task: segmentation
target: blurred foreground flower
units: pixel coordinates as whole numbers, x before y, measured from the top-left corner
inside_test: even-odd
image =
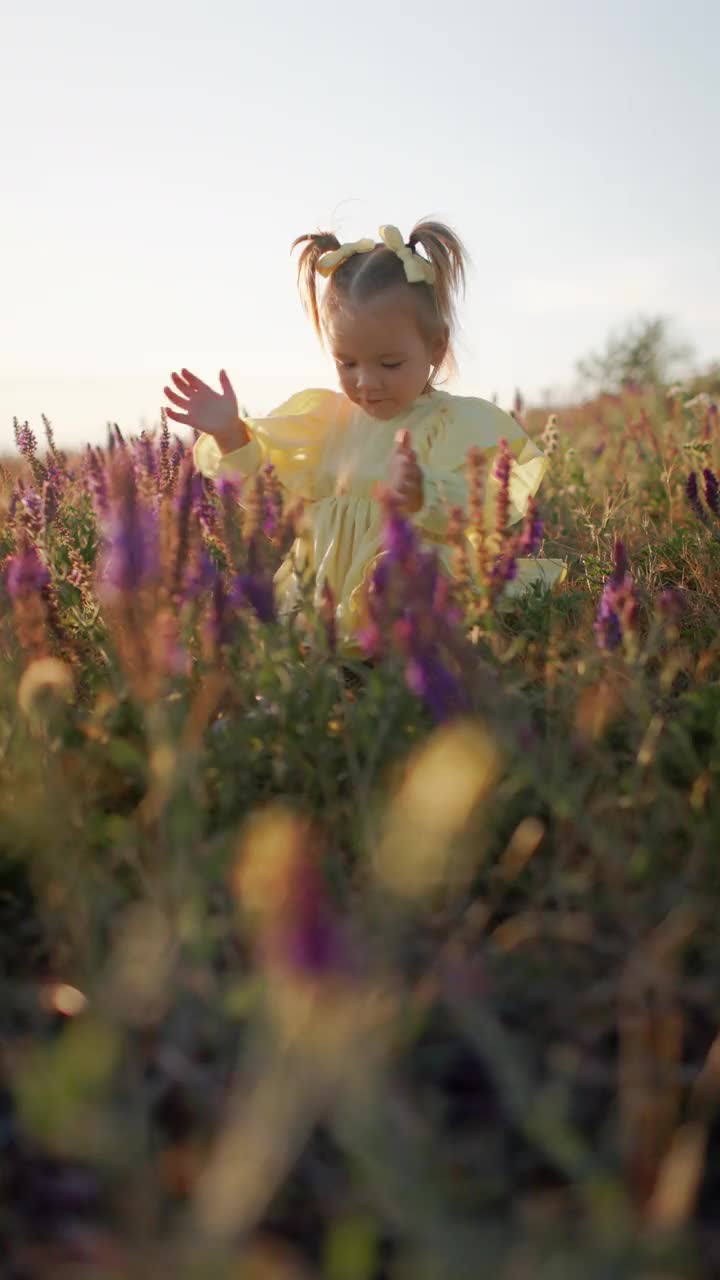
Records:
[[[349,957],[343,941],[341,927],[331,903],[319,863],[321,844],[319,832],[304,819],[279,806],[252,817],[242,834],[238,859],[233,876],[233,887],[255,926],[264,963],[297,977],[311,980],[347,970]]]
[[[321,842],[318,830],[304,819],[279,805],[252,817],[241,834],[232,885],[251,924],[264,983],[270,1035],[253,1079],[245,1075],[231,1102],[195,1191],[195,1212],[201,1230],[212,1239],[234,1237],[255,1227],[287,1176],[316,1124],[333,1108],[341,1092],[364,1089],[388,1045],[387,1023],[396,1006],[360,977],[344,922],[331,902],[320,867]]]
[[[43,706],[57,702],[69,702],[73,697],[74,682],[72,673],[67,664],[54,657],[43,657],[31,662],[22,675],[18,684],[17,697],[19,708],[28,719],[36,720],[40,714]]]
[[[6,582],[9,596],[13,601],[39,591],[50,582],[50,575],[46,565],[41,559],[36,548],[32,545],[27,545],[9,560]]]
[[[159,533],[157,513],[140,499],[134,472],[129,461],[123,457],[121,462],[115,464],[114,476],[116,493],[113,504],[104,524],[104,550],[100,567],[99,590],[102,597],[107,598],[117,593],[127,593],[140,590],[145,584],[158,577],[160,571],[159,554]]]
[[[465,887],[474,873],[481,845],[476,833],[465,839],[470,821],[493,790],[502,773],[502,758],[498,744],[482,723],[463,719],[440,729],[411,757],[402,783],[388,811],[384,832],[373,858],[374,874],[384,889],[408,900],[430,898],[440,893],[455,894]]]

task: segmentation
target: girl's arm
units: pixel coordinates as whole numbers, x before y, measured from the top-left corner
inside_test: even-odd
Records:
[[[332,488],[332,477],[322,465],[328,433],[334,434],[343,429],[347,411],[344,399],[336,393],[320,389],[311,389],[295,394],[267,416],[242,419],[233,404],[234,413],[229,415],[220,436],[203,432],[195,443],[193,453],[197,469],[212,480],[221,475],[252,476],[263,464],[271,464],[281,485],[296,497],[312,501]]]

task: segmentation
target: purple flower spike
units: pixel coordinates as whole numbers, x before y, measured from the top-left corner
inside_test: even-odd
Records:
[[[685,489],[688,502],[695,515],[704,523],[707,523],[707,517],[700,500],[696,473],[693,470],[687,478]]]
[[[25,457],[29,459],[35,456],[37,449],[37,440],[27,421],[21,425],[16,420],[15,424],[15,434],[16,442],[19,452]]]
[[[441,722],[466,709],[466,700],[460,683],[435,656],[427,653],[421,654],[409,658],[405,674],[407,683],[412,692],[424,702],[436,722]]]
[[[274,589],[272,579],[255,574],[246,573],[237,575],[234,580],[231,592],[232,603],[237,606],[251,606],[261,623],[273,623],[276,619]]]
[[[544,525],[535,502],[532,498],[528,504],[523,530],[518,548],[520,556],[527,557],[532,557],[536,555],[542,542],[544,531]]]
[[[608,583],[602,594],[594,626],[595,634],[600,648],[606,651],[612,651],[620,645],[622,638],[622,630],[619,618],[615,608],[615,602],[612,593],[607,590]]]
[[[414,528],[410,522],[402,516],[397,514],[391,514],[386,523],[384,531],[384,542],[391,560],[401,563],[405,563],[416,549],[417,539]]]
[[[137,589],[153,576],[157,567],[158,545],[158,535],[157,520],[153,512],[146,510],[117,513],[107,522],[108,540],[104,577],[107,583],[117,590],[130,591]]]
[[[299,906],[296,916],[278,938],[278,949],[293,972],[307,978],[319,978],[342,968],[345,954],[342,936],[338,926],[327,909],[303,903]]]
[[[50,581],[50,575],[46,566],[40,558],[35,548],[31,546],[10,559],[7,572],[7,589],[11,599],[17,599],[41,591]]]
[[[141,503],[132,468],[129,461],[124,462],[118,495],[111,511],[104,521],[105,546],[101,567],[101,585],[111,590],[131,592],[156,579],[160,570],[159,522],[157,512]]]
[[[631,636],[636,628],[638,604],[635,585],[630,571],[626,549],[621,539],[616,539],[614,547],[614,569],[604,586],[599,604],[594,627],[596,637],[600,648],[606,651],[612,651],[620,645],[624,634]]]
[[[212,587],[218,575],[217,570],[206,549],[203,547],[187,579],[185,587],[185,595],[188,600],[195,600]]]
[[[705,499],[708,507],[717,518],[720,518],[720,487],[714,472],[709,468],[704,468],[703,473]]]

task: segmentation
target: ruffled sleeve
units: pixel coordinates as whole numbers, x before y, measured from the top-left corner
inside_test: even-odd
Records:
[[[515,524],[524,517],[529,497],[534,497],[540,486],[547,464],[544,456],[511,416],[489,402],[475,398],[447,396],[440,401],[437,418],[433,420],[424,445],[420,445],[418,451],[424,481],[424,505],[414,518],[416,523],[432,536],[442,538],[446,530],[450,511],[458,506],[466,511],[468,496],[466,469],[467,453],[473,447],[479,447],[487,453],[489,466],[501,439],[507,439],[514,457],[511,474],[509,524]],[[489,468],[486,490],[486,525],[493,528],[499,484]]]
[[[446,396],[440,401],[438,417],[432,421],[424,446],[419,444],[418,453],[424,480],[424,504],[413,520],[432,538],[439,542],[443,541],[452,507],[467,509],[468,493],[466,462],[469,449],[476,446],[486,452],[488,469],[486,482],[485,523],[489,531],[495,527],[499,482],[491,472],[499,440],[506,439],[513,455],[510,483],[508,525],[515,525],[524,518],[529,500],[537,494],[547,467],[547,459],[511,416],[489,402],[480,399]],[[549,587],[563,580],[566,573],[564,561],[530,558],[517,560],[517,579],[506,587],[506,597],[523,593],[534,581]]]
[[[273,464],[282,485],[293,493],[310,500],[319,497],[318,487],[323,471],[321,465],[330,433],[340,433],[349,421],[349,402],[341,394],[321,389],[311,389],[295,394],[266,417],[244,419],[252,439],[243,447],[223,455],[213,437],[203,433],[196,441],[193,450],[195,466],[202,474],[212,479],[222,476],[251,476],[265,463]]]

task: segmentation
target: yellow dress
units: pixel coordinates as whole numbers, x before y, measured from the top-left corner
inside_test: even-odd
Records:
[[[504,437],[515,455],[511,474],[509,523],[521,521],[529,498],[537,493],[546,467],[546,459],[511,416],[488,401],[434,390],[421,396],[401,414],[388,421],[375,420],[336,391],[312,389],[297,393],[266,417],[244,419],[252,439],[244,446],[223,456],[213,436],[201,435],[194,444],[194,463],[201,473],[210,478],[253,475],[263,464],[271,463],[287,493],[305,500],[306,525],[275,578],[279,609],[290,609],[298,595],[298,575],[309,571],[316,579],[316,599],[324,581],[329,584],[336,602],[338,634],[347,647],[363,622],[366,578],[382,549],[382,513],[372,494],[376,485],[386,479],[397,431],[407,429],[424,478],[424,505],[412,518],[425,537],[439,545],[441,555],[450,509],[467,506],[466,454],[473,445],[492,452]],[[516,579],[507,586],[506,594],[518,594],[536,580],[551,586],[565,575],[562,560],[520,559]],[[493,525],[497,481],[489,477],[486,510],[488,527]]]

